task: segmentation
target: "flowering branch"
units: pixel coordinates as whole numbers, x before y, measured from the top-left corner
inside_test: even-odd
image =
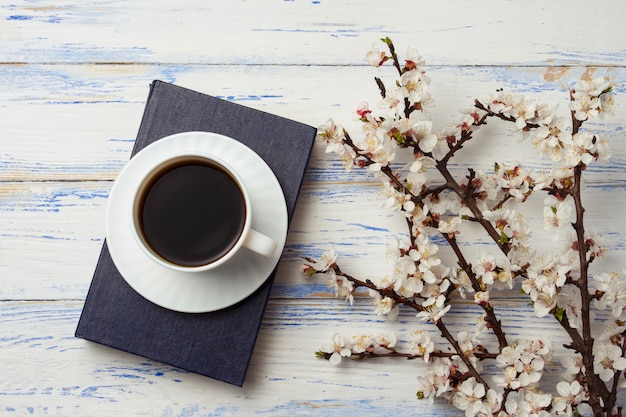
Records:
[[[368,62],[378,68],[389,61],[399,77],[390,87],[376,76],[375,80],[381,96],[378,115],[363,102],[354,113],[363,126],[363,135],[355,138],[331,119],[318,129],[318,137],[327,144],[327,152],[337,153],[349,168],[365,168],[381,180],[385,208],[398,212],[407,224],[407,239],[393,241],[389,248],[394,269],[383,277],[361,279],[346,273],[337,265],[334,249],[324,253],[319,260],[307,258],[302,270],[307,276],[324,275],[338,297],[345,297],[352,305],[357,288],[366,288],[377,313],[393,319],[402,307],[412,309],[419,321],[432,323],[453,351],[437,349],[429,335],[420,328],[411,334],[408,351],[398,350],[393,333],[375,336],[359,334],[347,339],[337,333],[316,355],[337,365],[344,358],[360,359],[391,358],[422,359],[430,365],[418,379],[418,398],[444,397],[468,416],[569,416],[589,414],[596,416],[621,416],[621,407],[617,406],[618,391],[626,385],[622,374],[626,369],[626,280],[616,273],[591,273],[589,266],[606,252],[598,235],[585,231],[581,184],[586,165],[609,158],[608,141],[583,129],[584,121],[613,112],[612,88],[607,79],[584,76],[570,92],[570,130],[565,119],[557,115],[555,107],[500,90],[485,100],[475,100],[472,108],[462,113],[460,121],[436,134],[425,110],[433,102],[422,56],[411,48],[402,64],[391,39],[384,38],[386,51],[374,50],[367,53]],[[517,287],[527,294],[538,317],[553,316],[572,340],[565,348],[564,379],[557,384],[555,394],[539,390],[545,364],[552,356],[554,347],[544,339],[509,340],[491,302],[492,292]],[[554,164],[551,171],[532,174],[516,163],[495,163],[492,173],[469,168],[465,178],[456,179],[447,165],[475,137],[475,133],[492,118],[508,124]],[[536,253],[532,248],[530,229],[519,207],[532,195],[545,192],[544,230],[566,243],[561,253]],[[475,332],[451,333],[444,319],[456,297],[466,298],[471,293],[482,312]],[[471,260],[456,240],[464,223],[478,223],[496,246],[498,251],[483,251]],[[613,319],[603,330],[592,324],[592,307],[602,310],[610,308]],[[431,237],[439,235],[455,255],[452,263],[438,256],[439,249]],[[502,372],[489,379],[481,373],[481,361],[493,360]],[[497,349],[491,352],[478,341],[487,329],[497,340]],[[412,160],[401,170],[392,169],[391,162],[405,153]]]

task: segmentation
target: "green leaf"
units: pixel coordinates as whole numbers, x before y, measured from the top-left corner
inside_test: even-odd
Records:
[[[395,135],[395,138],[398,143],[398,144],[403,145],[405,144],[405,140],[401,132],[399,131],[397,131]]]
[[[561,322],[562,322],[566,314],[564,309],[557,306],[554,312],[554,315],[560,323]]]
[[[501,235],[499,240],[499,244],[504,245],[502,244],[507,244],[509,241],[509,239],[503,231],[502,230]]]

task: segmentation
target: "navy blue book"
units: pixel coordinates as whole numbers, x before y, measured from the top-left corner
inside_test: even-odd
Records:
[[[124,279],[114,264],[105,240],[76,331],[75,336],[105,345],[239,386],[243,384],[269,295],[275,272],[253,294],[234,305],[215,311],[203,313],[185,313],[161,307],[149,301],[134,290]],[[133,151],[133,156],[147,145],[172,134],[189,131],[205,131],[226,135],[246,145],[257,153],[273,171],[284,193],[289,221],[291,220],[316,133],[316,129],[304,124],[164,82],[154,81],[151,86],[143,117]]]

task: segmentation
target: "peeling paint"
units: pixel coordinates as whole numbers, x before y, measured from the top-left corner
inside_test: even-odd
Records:
[[[544,74],[543,79],[547,82],[554,82],[560,80],[570,72],[571,67],[548,67]]]

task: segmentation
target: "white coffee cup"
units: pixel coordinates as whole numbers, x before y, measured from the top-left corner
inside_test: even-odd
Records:
[[[214,269],[226,263],[244,248],[266,257],[273,256],[278,243],[270,237],[253,229],[250,198],[245,185],[235,170],[224,161],[204,153],[187,152],[156,162],[139,183],[132,194],[131,213],[130,217],[132,234],[139,246],[148,257],[160,265],[173,270],[187,272],[199,272]]]

